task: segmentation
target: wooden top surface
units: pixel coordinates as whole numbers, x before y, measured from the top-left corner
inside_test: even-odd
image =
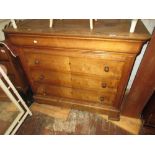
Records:
[[[17,23],[17,29],[13,29],[13,27],[12,26],[8,26],[4,31],[4,32],[9,33],[32,34],[47,35],[53,35],[79,37],[85,37],[98,38],[117,39],[138,40],[146,40],[150,39],[150,35],[141,20],[138,20],[138,22],[134,33],[130,33],[129,30],[130,30],[131,20],[122,20],[118,19],[112,20],[107,19],[105,20],[100,20],[94,21],[94,29],[90,31],[89,23],[89,19],[79,19],[81,20],[75,19],[74,20],[68,19],[58,20],[54,20],[52,28],[49,28],[49,20],[47,19],[38,19],[34,20],[24,20]]]

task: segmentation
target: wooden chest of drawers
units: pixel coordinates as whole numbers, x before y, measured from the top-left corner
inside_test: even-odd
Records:
[[[110,119],[119,120],[119,115],[121,108],[122,101],[136,55],[140,52],[142,46],[150,37],[144,26],[140,21],[138,24],[134,34],[129,34],[130,20],[98,20],[93,31],[90,30],[86,20],[56,20],[53,29],[48,28],[48,20],[25,20],[17,25],[19,29],[15,30],[13,28],[9,27],[4,30],[6,38],[9,44],[13,45],[16,50],[16,52],[19,56],[32,88],[36,102],[40,103],[44,103],[62,106],[68,106],[74,108],[79,108],[83,110],[88,110],[103,113],[108,115]]]

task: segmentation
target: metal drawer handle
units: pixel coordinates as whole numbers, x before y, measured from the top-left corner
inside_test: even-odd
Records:
[[[104,69],[105,72],[109,72],[109,66],[105,66]]]
[[[106,88],[107,86],[107,84],[106,83],[102,83],[101,86],[102,88]]]
[[[43,80],[45,78],[44,75],[40,75],[39,80]]]
[[[102,102],[103,102],[105,98],[102,96],[100,98],[101,103]]]
[[[37,40],[33,40],[33,43],[36,44],[37,44],[38,41]]]
[[[39,64],[40,63],[39,60],[35,60],[35,64]]]

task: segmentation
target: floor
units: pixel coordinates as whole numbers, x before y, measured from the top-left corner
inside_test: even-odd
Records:
[[[56,110],[53,106],[53,108],[55,112],[54,116],[49,116],[44,114],[43,111],[41,113],[41,110],[37,111],[37,110],[37,106],[41,106],[37,104],[36,106],[35,104],[35,108],[32,107],[33,116],[26,119],[25,123],[23,124],[17,133],[17,134],[24,135],[39,135],[54,135],[94,135],[115,134],[129,134],[128,132],[120,128],[112,123],[107,121],[102,117],[99,115],[93,113],[85,112],[87,111],[82,111],[71,109],[70,110],[66,109],[57,108]],[[42,107],[38,108],[39,109],[46,109],[42,106],[44,106],[45,105],[41,105]],[[64,113],[59,116],[58,112],[62,113]]]
[[[5,102],[0,102],[0,133],[1,135],[5,133],[5,132],[11,124],[18,114],[19,113],[18,109],[14,106],[14,104],[8,101],[3,101]]]
[[[62,135],[60,134],[66,135],[70,134],[83,135],[116,135],[137,134],[138,134],[141,126],[141,121],[136,119],[127,118],[122,116],[120,121],[108,121],[107,116],[99,114],[92,113],[84,111],[78,111],[80,110],[62,108],[54,106],[34,103],[30,108],[33,114],[33,116],[27,118],[23,124],[20,128],[17,133],[19,135],[51,135],[55,134]],[[0,116],[0,134],[3,134],[6,129],[6,128],[17,114],[17,110],[12,103],[4,102],[0,104],[1,113]]]
[[[141,128],[141,121],[137,119],[130,118],[121,116],[121,117],[120,121],[108,121],[107,116],[99,114],[92,113],[85,111],[81,111],[73,109],[62,108],[54,106],[34,103],[30,108],[33,114],[32,116],[27,117],[25,121],[16,134],[19,135],[74,135],[120,135],[139,134],[139,132]],[[0,103],[0,134],[3,134],[6,129],[9,125],[13,119],[13,118],[17,116],[17,110],[13,104],[6,102],[2,102],[4,103]]]

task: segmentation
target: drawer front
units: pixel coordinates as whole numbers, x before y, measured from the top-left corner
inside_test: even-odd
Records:
[[[48,36],[44,37],[39,35],[30,36],[32,35],[17,35],[9,34],[7,37],[12,44],[20,46],[24,46],[43,47],[62,48],[82,49],[99,50],[109,51],[127,53],[137,53],[141,47],[142,43],[140,40],[140,42],[136,41],[132,41],[115,39],[111,39],[91,38],[73,37],[52,36]]]
[[[41,95],[45,97],[54,96],[60,97],[71,98],[72,94],[72,90],[71,88],[63,87],[52,86],[48,85],[42,84],[39,85],[35,84],[35,93],[39,95]]]
[[[104,105],[113,105],[113,101],[114,101],[115,96],[114,92],[113,94],[99,92],[91,91],[82,90],[74,89],[65,87],[61,87],[46,85],[42,85],[42,84],[40,85],[35,85],[35,92],[37,95],[41,95],[46,97],[54,96],[68,98],[84,101],[91,102]]]
[[[74,88],[85,89],[97,91],[106,92],[116,92],[117,90],[118,83],[119,81],[115,79],[110,79],[102,78],[87,76],[81,76],[73,75],[73,73],[71,77],[72,79],[72,87]]]
[[[97,75],[107,77],[111,77],[118,78],[118,80],[121,76],[124,63],[125,62],[113,61],[108,60],[110,61],[100,59],[80,58],[75,58],[71,57],[70,60],[71,72],[81,73],[88,74]]]
[[[9,59],[6,53],[6,50],[0,47],[0,60],[2,61],[9,60]]]
[[[31,76],[33,81],[36,82],[55,85],[61,86],[72,87],[71,80],[71,74],[64,73],[58,72],[48,71],[50,70],[46,71],[48,70],[41,71],[43,70],[31,70]]]
[[[85,58],[74,57],[66,56],[55,55],[51,54],[37,53],[33,53],[25,52],[26,57],[28,65],[30,68],[34,68],[47,69],[53,71],[67,72],[71,72],[73,74],[77,74],[82,75],[80,74],[86,75],[103,76],[106,78],[115,78],[119,79],[121,76],[124,63],[123,61],[113,61],[101,59]]]
[[[80,90],[74,89],[72,92],[72,97],[75,99],[77,99],[85,101],[93,102],[105,105],[112,105],[114,100],[115,95],[113,93],[113,95],[111,94],[99,92],[95,92],[91,91]]]
[[[96,77],[86,76],[82,76],[71,74],[64,73],[58,72],[45,71],[37,70],[32,70],[31,72],[31,76],[34,82],[44,83],[49,84],[60,86],[64,86],[74,88],[89,90],[99,91],[106,92],[116,92],[117,90],[118,83],[119,81],[115,79],[108,79]]]
[[[38,68],[43,70],[44,69],[48,69],[54,71],[65,71],[69,72],[70,71],[69,58],[70,57],[61,56],[57,56],[48,54],[44,54],[38,53],[39,54],[31,53],[26,53],[25,56],[26,54],[26,59],[29,67],[32,68]]]

